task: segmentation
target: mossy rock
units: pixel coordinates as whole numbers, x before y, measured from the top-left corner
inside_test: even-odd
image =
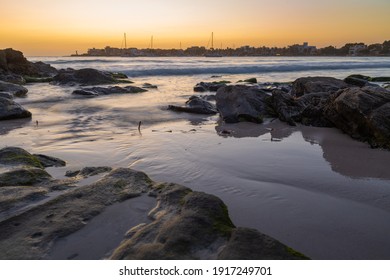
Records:
[[[118,72],[112,72],[111,74],[113,78],[118,79],[127,79],[128,77],[126,74]]]
[[[353,74],[347,77],[348,78],[354,78],[367,81],[372,81],[372,78],[371,77],[359,74]]]
[[[248,78],[250,79],[245,79],[244,82],[251,83],[257,83],[257,79],[255,78]]]
[[[0,174],[0,187],[9,186],[31,186],[48,180],[52,178],[51,175],[42,169],[38,168],[27,168],[23,169],[18,169],[7,172]]]
[[[390,77],[375,77],[370,80],[373,82],[390,82]]]
[[[43,166],[38,158],[21,148],[15,147],[7,147],[0,150],[0,164],[9,165],[20,165],[32,167],[43,168]]]

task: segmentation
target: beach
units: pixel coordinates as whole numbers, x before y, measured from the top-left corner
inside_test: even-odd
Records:
[[[304,76],[326,76],[343,78],[356,73],[371,76],[389,76],[390,58],[154,58],[108,58],[30,57],[31,61],[42,61],[58,68],[88,68],[125,73],[135,85],[141,87],[146,83],[156,85],[157,89],[150,89],[146,92],[126,95],[111,95],[86,98],[71,95],[78,85],[65,87],[42,83],[27,85],[28,96],[14,99],[33,114],[32,120],[4,121],[0,123],[1,148],[9,146],[21,147],[33,153],[54,156],[66,161],[67,167],[51,167],[46,170],[55,178],[64,179],[66,171],[91,166],[127,167],[147,173],[154,181],[176,183],[220,197],[228,207],[234,225],[253,228],[273,237],[313,259],[389,259],[390,207],[390,174],[388,170],[390,151],[382,149],[373,149],[366,143],[357,141],[335,128],[323,128],[298,125],[293,127],[276,119],[267,119],[261,124],[247,123],[225,124],[218,115],[207,116],[166,111],[168,104],[181,105],[193,94],[193,86],[202,81],[228,80],[234,83],[254,76],[259,83],[290,82]],[[214,94],[206,91],[205,96]]]

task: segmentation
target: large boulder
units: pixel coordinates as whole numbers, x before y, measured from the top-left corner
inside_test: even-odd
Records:
[[[128,232],[126,238],[112,254],[110,259],[244,259],[305,259],[304,255],[293,254],[291,249],[272,238],[262,234],[255,230],[236,228],[229,218],[227,207],[219,198],[208,194],[193,191],[185,187],[173,184],[160,184],[156,188],[158,204],[150,213],[154,220],[152,223],[134,228]],[[257,244],[254,251],[253,244]]]
[[[23,87],[23,86],[11,83],[0,81],[0,92],[6,92],[10,93],[14,96],[18,97],[22,97],[26,96],[27,92],[28,92],[27,88]]]
[[[24,109],[21,105],[8,98],[0,97],[0,120],[5,120],[23,118],[30,118],[32,114],[28,110]]]
[[[0,164],[11,166],[25,166],[39,168],[43,168],[44,165],[42,163],[41,158],[31,154],[25,150],[21,148],[17,147],[5,147],[7,148],[0,149]]]
[[[325,110],[326,117],[337,127],[354,138],[362,141],[366,141],[373,147],[381,147],[390,149],[390,91],[380,87],[369,87],[360,88],[355,87],[344,89],[339,91],[332,96]]]
[[[24,57],[22,52],[18,51],[8,48],[9,49],[0,50],[0,71],[2,75],[14,77],[19,76],[44,77],[49,77],[55,75],[57,72],[57,70],[49,65],[42,62],[38,62],[34,63],[29,61]]]
[[[40,168],[22,168],[20,169],[16,169],[0,174],[0,187],[9,186],[30,186],[38,184],[51,179],[51,175],[44,170]]]
[[[259,123],[263,122],[263,118],[269,116],[274,116],[275,114],[271,106],[271,95],[261,90],[256,87],[243,85],[233,85],[220,88],[216,94],[216,106],[224,121],[228,123],[234,123],[244,121]]]
[[[187,102],[186,101],[186,106],[180,106],[170,105],[168,106],[168,110],[176,111],[179,112],[183,112],[201,114],[214,114],[218,113],[218,112],[215,106],[211,103],[198,96],[191,96]]]
[[[291,93],[292,96],[297,97],[303,96],[304,94],[311,93],[325,92],[332,93],[337,91],[337,90],[349,87],[347,83],[341,80],[335,78],[329,77],[304,77],[300,78],[293,82]]]
[[[53,84],[62,85],[77,85],[75,84],[84,85],[88,85],[111,84],[118,83],[118,80],[114,78],[112,74],[94,69],[90,68],[85,68],[80,70],[68,69],[64,69],[60,70],[58,74],[53,77]]]

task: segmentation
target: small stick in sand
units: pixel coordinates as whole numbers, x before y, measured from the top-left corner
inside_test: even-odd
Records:
[[[138,126],[138,131],[141,132],[141,126],[142,122],[140,120]]]
[[[40,125],[39,124],[38,120],[36,120],[36,126]]]

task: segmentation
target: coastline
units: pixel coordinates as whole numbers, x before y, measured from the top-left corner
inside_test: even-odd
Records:
[[[242,123],[234,124],[220,124],[218,116],[198,116],[161,110],[164,104],[184,102],[192,93],[185,79],[178,80],[177,97],[165,96],[171,88],[163,80],[172,80],[163,77],[156,81],[149,78],[135,78],[135,85],[140,86],[145,80],[158,84],[159,88],[142,94],[130,96],[101,96],[94,99],[78,99],[70,96],[74,88],[61,87],[43,84],[29,85],[29,96],[24,99],[15,99],[33,112],[33,121],[39,120],[39,126],[23,121],[11,121],[12,126],[4,129],[3,144],[20,146],[37,153],[50,154],[66,160],[69,166],[65,168],[50,169],[49,173],[64,174],[67,169],[80,168],[97,162],[115,167],[129,167],[148,172],[155,181],[173,181],[221,197],[229,207],[233,222],[238,225],[254,226],[316,259],[327,258],[333,254],[339,258],[354,259],[361,254],[367,258],[387,258],[386,252],[382,252],[384,239],[378,229],[387,226],[388,210],[386,184],[388,180],[385,165],[390,160],[387,151],[373,150],[365,143],[355,141],[333,128],[291,127],[271,119],[263,124]],[[372,244],[366,248],[355,247],[364,242],[365,238],[370,240],[378,239],[378,245]],[[356,232],[355,239],[349,240],[345,238],[344,226]],[[353,217],[357,213],[365,217],[366,224],[362,225],[359,219],[351,219],[345,225],[345,219]],[[302,245],[310,232],[314,233],[325,229],[323,234],[310,236],[310,241]],[[142,130],[137,131],[138,119],[143,121]],[[192,81],[200,77],[194,77],[188,80]],[[338,212],[345,214],[338,218]],[[322,244],[321,248],[317,248],[316,244]],[[333,206],[331,211],[327,208]]]

